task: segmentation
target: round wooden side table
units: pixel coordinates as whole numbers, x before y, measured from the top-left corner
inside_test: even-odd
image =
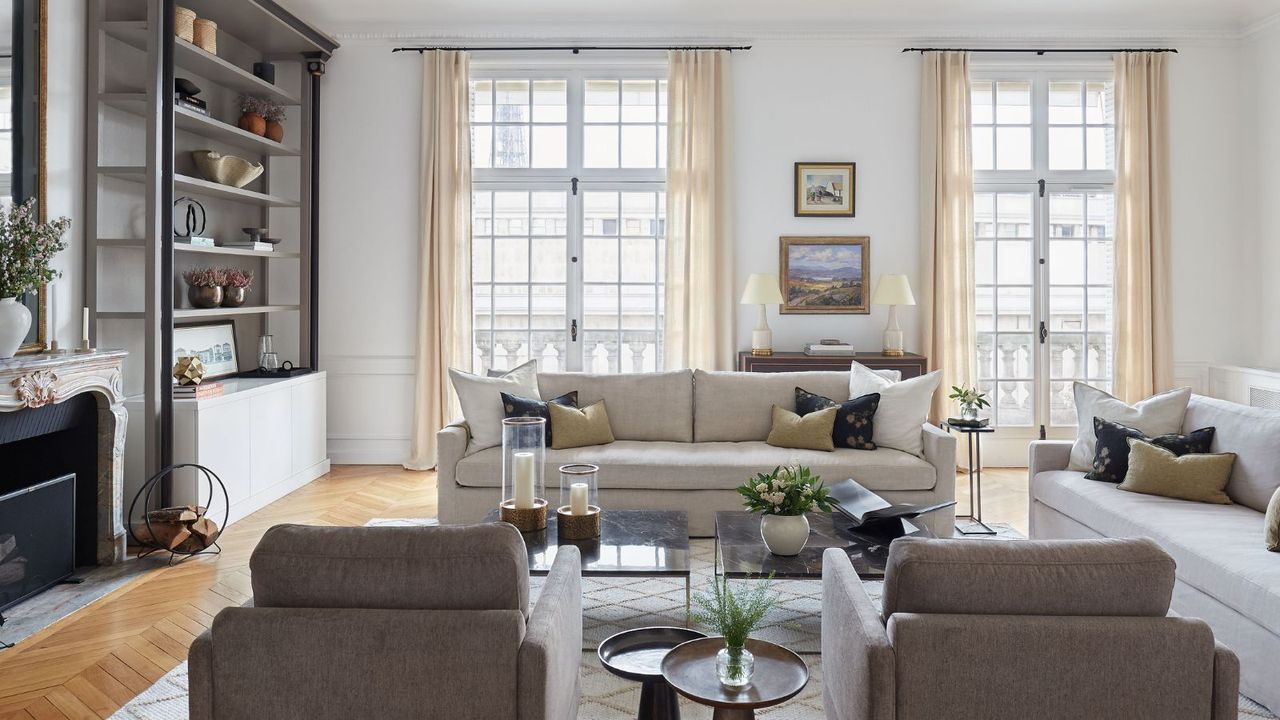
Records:
[[[637,716],[638,720],[680,720],[678,697],[662,675],[661,663],[670,650],[688,641],[707,637],[702,632],[679,627],[648,627],[620,632],[603,641],[597,651],[602,667],[616,676],[643,683]]]
[[[740,689],[729,689],[720,684],[716,669],[716,655],[724,646],[723,638],[713,637],[683,643],[670,651],[662,661],[662,675],[678,693],[700,704],[714,708],[713,720],[750,720],[755,717],[755,709],[778,705],[800,693],[807,684],[809,677],[807,665],[797,654],[783,647],[766,641],[749,639],[746,647],[755,657],[754,670],[750,684]]]

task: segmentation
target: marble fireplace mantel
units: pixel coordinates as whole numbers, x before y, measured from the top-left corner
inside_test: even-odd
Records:
[[[126,535],[123,522],[124,498],[123,460],[127,418],[123,388],[122,365],[127,352],[123,350],[96,350],[91,352],[26,355],[0,361],[0,412],[15,412],[63,402],[82,393],[94,393],[98,407],[97,490],[97,555],[99,564],[114,564],[125,559]]]

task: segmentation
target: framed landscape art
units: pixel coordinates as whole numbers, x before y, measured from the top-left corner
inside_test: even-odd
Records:
[[[781,314],[869,314],[869,236],[797,237],[780,237],[780,276],[784,301],[780,308]]]
[[[795,217],[846,217],[851,218],[855,216],[855,198],[856,164],[851,162],[831,163],[816,163],[796,162],[795,167],[794,190]]]
[[[173,333],[174,363],[179,357],[192,356],[200,358],[205,367],[204,380],[211,380],[234,375],[238,372],[237,354],[234,327],[232,321],[216,321],[202,324],[175,326]]]

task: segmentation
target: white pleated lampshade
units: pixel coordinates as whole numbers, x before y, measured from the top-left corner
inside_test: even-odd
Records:
[[[903,274],[882,274],[873,294],[872,303],[878,305],[916,305],[915,300],[911,290],[907,276]]]
[[[779,288],[777,276],[766,273],[753,273],[748,278],[740,304],[779,304],[783,302],[783,298]]]

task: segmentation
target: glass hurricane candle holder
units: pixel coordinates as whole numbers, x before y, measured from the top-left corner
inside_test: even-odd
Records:
[[[500,508],[500,519],[513,525],[522,532],[532,532],[544,529],[547,524],[547,501],[545,497],[544,469],[546,420],[541,418],[507,418],[502,421],[502,492]]]
[[[598,537],[600,533],[600,508],[598,494],[598,466],[592,464],[581,463],[560,466],[560,503],[557,509],[558,537],[562,539],[577,540]]]

